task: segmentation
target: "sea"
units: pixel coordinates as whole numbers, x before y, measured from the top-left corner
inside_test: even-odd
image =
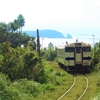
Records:
[[[51,42],[52,43],[54,47],[58,47],[57,46],[66,44],[66,42],[71,43],[76,41],[76,39],[80,42],[84,42],[88,43],[93,47],[96,42],[97,44],[100,40],[100,36],[97,37],[93,36],[72,36],[74,37],[70,39],[68,38],[43,38],[45,37],[40,38],[40,42],[41,48],[48,48],[48,46]]]

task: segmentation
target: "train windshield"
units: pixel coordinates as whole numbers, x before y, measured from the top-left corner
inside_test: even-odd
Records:
[[[80,47],[76,47],[76,53],[80,53],[81,51],[80,52],[81,48]]]
[[[89,47],[84,47],[82,48],[83,52],[90,52],[91,50],[91,48]]]
[[[74,52],[74,47],[65,47],[65,52]]]

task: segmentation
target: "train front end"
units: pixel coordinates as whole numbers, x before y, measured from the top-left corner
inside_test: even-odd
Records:
[[[85,43],[81,42],[74,42],[76,43],[71,43],[66,45],[65,50],[65,64],[64,65],[66,66],[66,70],[69,71],[90,71],[91,61],[91,48],[90,44]]]

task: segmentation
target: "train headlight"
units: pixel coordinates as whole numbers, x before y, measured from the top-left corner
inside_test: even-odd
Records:
[[[85,44],[88,45],[88,43]]]
[[[70,44],[67,45],[70,46]]]

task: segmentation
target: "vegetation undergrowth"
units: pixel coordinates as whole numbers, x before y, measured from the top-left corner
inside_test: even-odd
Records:
[[[88,75],[89,81],[89,88],[86,95],[85,94],[85,98],[89,98],[89,100],[99,100],[100,98],[100,71],[96,69],[93,71],[93,72]]]
[[[68,80],[70,79],[68,78],[72,78],[73,79],[71,75],[69,75],[64,71],[58,68],[59,67],[55,64],[57,63],[48,62],[44,61],[45,67],[45,74],[47,78],[47,81],[44,83],[40,83],[33,80],[29,80],[26,78],[22,79],[12,82],[11,82],[9,78],[6,74],[0,73],[0,96],[1,94],[0,99],[3,100],[19,100],[17,99],[22,100],[45,100],[43,99],[49,100],[51,97],[51,100],[53,100],[59,96],[61,96],[58,94],[61,93],[66,90],[65,88],[66,84],[70,84],[72,82]],[[59,87],[62,86],[62,89]],[[59,93],[56,92],[57,90]],[[52,93],[52,97],[51,95]]]

